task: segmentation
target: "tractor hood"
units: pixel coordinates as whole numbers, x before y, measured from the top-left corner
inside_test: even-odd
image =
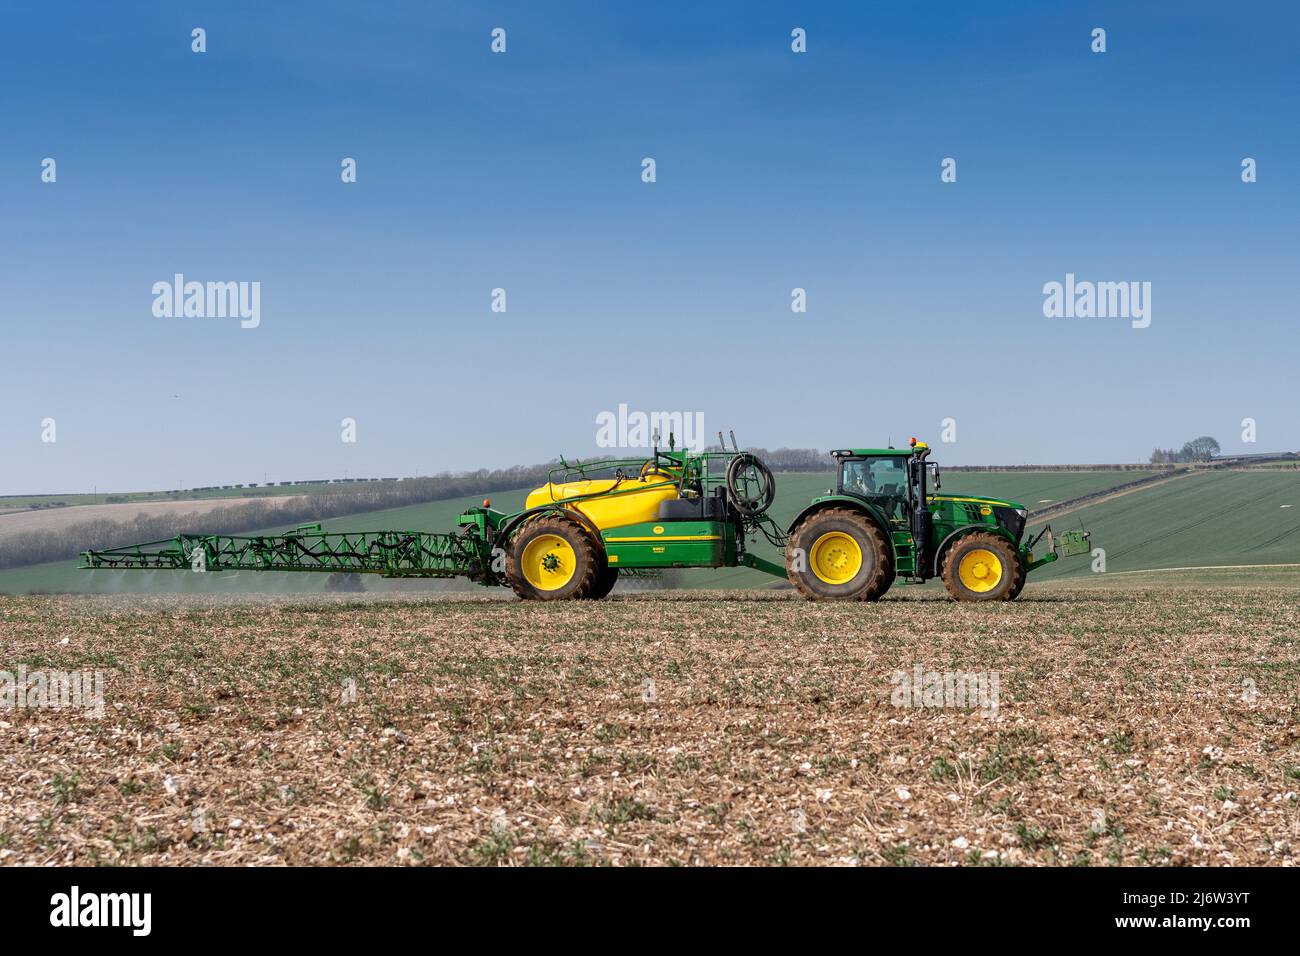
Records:
[[[961,496],[955,495],[929,494],[927,500],[934,501],[972,502],[974,503],[985,504],[991,507],[1006,507],[1020,511],[1026,511],[1025,506],[1018,502],[1007,499],[996,499],[983,496],[969,495]]]
[[[968,520],[976,523],[983,522],[998,525],[1015,543],[1021,540],[1027,521],[1028,511],[1020,502],[981,496],[931,495],[928,499],[929,510],[937,517],[948,511],[958,516],[964,511]]]

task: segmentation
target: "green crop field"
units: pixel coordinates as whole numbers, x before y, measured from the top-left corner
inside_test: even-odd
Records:
[[[1082,525],[1093,532],[1093,544],[1106,550],[1107,580],[1116,580],[1127,573],[1161,569],[1231,565],[1300,564],[1300,470],[1251,472],[1213,472],[1190,475],[1084,507],[1054,520],[1057,530]],[[22,594],[34,591],[108,593],[269,593],[320,592],[327,575],[253,572],[200,575],[171,572],[78,572],[71,561],[0,571],[0,593]],[[1134,480],[1146,472],[950,472],[944,475],[942,492],[948,494],[981,494],[1019,501],[1031,510]],[[331,519],[322,524],[329,530],[451,530],[460,511],[481,501],[479,495]],[[803,473],[778,475],[778,495],[771,514],[784,526],[811,497],[824,493],[834,479],[830,474]],[[780,583],[778,579],[747,569],[675,572],[674,586],[693,588],[764,588]],[[1030,585],[1066,578],[1082,583],[1094,578],[1090,559],[1080,556],[1034,572]],[[475,587],[461,582],[390,581],[367,576],[366,587],[372,591]],[[509,511],[522,507],[525,490],[491,494],[495,506]],[[775,556],[775,549],[762,539],[752,546],[759,555]],[[265,533],[284,531],[285,527],[264,529]],[[1150,575],[1132,574],[1149,583]]]
[[[1093,546],[1105,548],[1107,574],[1153,569],[1237,565],[1300,564],[1300,470],[1255,472],[1214,472],[1192,475],[1083,508],[1055,521],[1056,528],[1084,526],[1093,532]],[[1043,581],[1064,577],[1092,576],[1089,560],[1075,559],[1042,569],[1029,579]]]

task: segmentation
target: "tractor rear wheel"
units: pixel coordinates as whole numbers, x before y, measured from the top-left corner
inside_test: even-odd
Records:
[[[586,595],[587,599],[599,600],[603,599],[611,593],[618,579],[619,571],[617,567],[605,566],[598,574],[591,592]]]
[[[1006,601],[1014,599],[1024,581],[1024,571],[1018,552],[1012,544],[1000,536],[986,533],[974,533],[961,538],[949,548],[944,558],[941,575],[946,589],[953,598],[959,601]]]
[[[590,594],[605,563],[589,531],[575,520],[556,515],[546,515],[529,521],[515,533],[507,550],[505,572],[508,583],[519,597],[526,600],[557,600],[580,599]]]
[[[893,584],[894,570],[891,551],[883,534],[876,525],[860,512],[839,508],[828,508],[807,517],[792,530],[786,549],[786,567],[789,580],[804,597],[814,600],[877,600]]]

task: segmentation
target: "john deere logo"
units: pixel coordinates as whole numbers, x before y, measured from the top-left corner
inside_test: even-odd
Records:
[[[987,516],[991,514],[992,512],[991,508],[986,506],[981,506],[980,511],[981,515]]]
[[[664,534],[664,526],[656,526],[652,529],[654,534]]]

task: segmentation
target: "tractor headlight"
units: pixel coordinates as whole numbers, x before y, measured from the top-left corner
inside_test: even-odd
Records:
[[[1015,509],[1017,514],[1023,519],[1027,519],[1028,512],[1027,509],[1019,508],[1020,509]]]

